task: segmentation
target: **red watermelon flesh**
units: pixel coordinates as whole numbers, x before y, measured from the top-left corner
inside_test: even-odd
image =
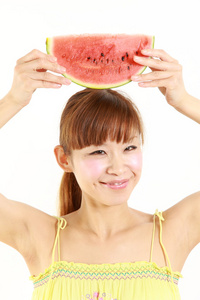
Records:
[[[46,43],[47,53],[53,55],[57,58],[58,63],[66,68],[67,72],[63,75],[72,81],[82,86],[100,89],[117,87],[125,84],[131,81],[131,76],[134,75],[140,74],[147,68],[136,63],[133,59],[134,55],[144,56],[140,53],[142,49],[154,48],[154,36],[142,35],[133,35],[119,34],[115,35],[107,34],[84,34],[82,35],[56,36],[57,37],[47,38]]]

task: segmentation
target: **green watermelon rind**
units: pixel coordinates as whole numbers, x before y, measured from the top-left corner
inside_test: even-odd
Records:
[[[64,77],[79,85],[83,87],[86,87],[94,89],[101,89],[116,88],[124,85],[127,84],[133,80],[129,79],[131,80],[122,81],[122,82],[111,85],[112,84],[99,85],[91,84],[80,81],[66,73],[62,74]],[[52,51],[51,50],[52,41],[53,39],[51,38],[47,38],[46,41],[46,50],[47,54],[53,55]],[[146,69],[148,67],[144,66],[139,72],[134,74],[135,75],[139,75],[143,73]],[[155,36],[152,36],[152,43],[151,47],[153,50],[155,43]]]

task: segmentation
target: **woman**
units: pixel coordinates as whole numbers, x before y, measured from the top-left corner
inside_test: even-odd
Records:
[[[94,90],[86,89],[77,93],[70,98],[62,114],[60,126],[60,145],[55,147],[55,155],[58,163],[64,171],[60,189],[60,217],[53,217],[25,204],[9,200],[0,194],[0,240],[14,248],[22,254],[32,275],[31,279],[34,283],[33,299],[76,299],[113,299],[117,300],[132,299],[138,300],[153,299],[180,299],[177,283],[184,263],[190,252],[200,242],[200,191],[189,196],[164,212],[156,211],[154,215],[147,214],[128,207],[127,202],[132,191],[139,181],[142,167],[142,153],[143,133],[141,117],[135,105],[121,94],[111,90]],[[17,61],[13,83],[11,90],[0,102],[0,127],[4,126],[13,116],[30,102],[32,94],[37,88],[58,88],[63,84],[69,85],[69,80],[45,71],[48,70],[60,74],[65,72],[57,63],[55,58],[35,50]],[[186,92],[182,77],[182,69],[178,62],[163,51],[154,49],[142,51],[144,55],[160,59],[134,57],[135,61],[152,69],[151,73],[131,77],[143,87],[158,87],[165,96],[168,103],[181,113],[200,124],[200,101]]]

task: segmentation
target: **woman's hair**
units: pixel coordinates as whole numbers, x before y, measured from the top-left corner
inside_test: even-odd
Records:
[[[66,155],[70,155],[73,149],[81,149],[93,145],[102,145],[108,138],[112,141],[127,143],[135,133],[139,133],[142,142],[143,144],[143,126],[140,114],[134,103],[126,96],[119,92],[109,89],[102,90],[87,88],[73,95],[68,101],[62,113],[60,124],[60,144],[63,148]],[[61,182],[59,196],[59,214],[60,216],[68,214],[79,209],[81,205],[82,192],[73,173],[69,173],[65,172]]]

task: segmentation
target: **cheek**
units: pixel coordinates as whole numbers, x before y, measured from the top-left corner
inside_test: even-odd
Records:
[[[102,174],[104,167],[102,162],[101,161],[93,160],[87,160],[81,163],[81,171],[84,176],[94,178],[92,179],[97,178]]]
[[[142,168],[142,161],[143,161],[142,157],[142,153],[137,153],[130,159],[129,163],[131,167],[133,170],[138,170],[139,172]]]

